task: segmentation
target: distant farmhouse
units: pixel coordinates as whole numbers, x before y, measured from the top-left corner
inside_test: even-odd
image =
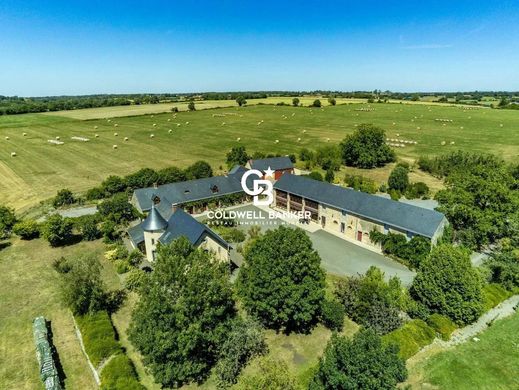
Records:
[[[408,240],[415,236],[428,237],[434,245],[448,223],[444,215],[439,212],[365,193],[300,176],[294,175],[294,168],[289,158],[285,157],[248,161],[247,167],[235,166],[227,175],[168,184],[135,190],[131,202],[140,212],[148,214],[145,220],[128,229],[128,235],[133,246],[142,250],[150,262],[154,262],[157,243],[166,244],[181,236],[186,236],[192,244],[214,253],[218,260],[229,261],[230,245],[208,227],[194,219],[190,214],[198,214],[210,209],[226,207],[251,201],[241,186],[242,175],[249,169],[257,169],[264,173],[269,168],[274,171],[274,202],[270,207],[284,211],[307,211],[310,215],[310,221],[319,224],[322,229],[372,248],[379,249],[381,245],[371,242],[369,234],[374,230],[385,234],[396,233],[406,236]],[[251,189],[253,177],[249,176],[247,186]]]
[[[246,165],[246,168],[251,169],[260,170],[263,174],[262,180],[265,178],[265,172],[268,168],[274,171],[274,180],[278,180],[283,174],[287,173],[294,174],[294,167],[292,162],[289,157],[274,157],[272,158],[259,159],[253,160],[249,160]]]

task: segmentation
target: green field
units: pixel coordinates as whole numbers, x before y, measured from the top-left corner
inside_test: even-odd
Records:
[[[96,185],[110,174],[127,174],[143,167],[159,168],[172,165],[184,167],[199,159],[208,160],[218,172],[219,167],[225,168],[225,154],[233,145],[244,144],[249,152],[260,151],[267,153],[295,153],[303,146],[313,148],[328,142],[337,143],[354,130],[356,125],[367,122],[379,125],[386,129],[388,137],[417,141],[419,144],[396,149],[400,157],[413,159],[421,155],[432,155],[460,148],[465,150],[493,152],[510,161],[517,161],[519,150],[519,112],[511,110],[465,109],[461,107],[418,104],[372,104],[373,111],[356,111],[369,105],[360,103],[329,106],[320,109],[264,105],[181,112],[174,117],[172,113],[152,114],[106,119],[81,120],[68,117],[70,112],[47,114],[32,114],[0,117],[0,198],[2,202],[22,210],[54,195],[58,189],[67,187],[74,191],[83,191]],[[46,141],[58,137],[66,144],[57,146]],[[88,137],[90,142],[72,141],[72,136]],[[434,119],[451,119],[447,124]]]
[[[411,371],[411,377],[419,378],[412,388],[421,389],[455,389],[459,390],[486,389],[490,390],[505,389],[519,389],[519,379],[517,375],[519,368],[519,313],[510,317],[496,322],[493,326],[478,336],[479,342],[469,341],[454,348],[430,357]]]

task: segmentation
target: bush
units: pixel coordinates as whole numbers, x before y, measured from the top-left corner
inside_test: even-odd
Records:
[[[64,219],[60,214],[54,214],[49,216],[43,225],[41,231],[43,238],[49,242],[51,246],[55,247],[64,244],[72,238],[72,233],[73,223],[68,219]]]
[[[451,321],[448,317],[435,313],[427,318],[427,324],[433,328],[440,336],[444,341],[448,341],[453,331],[457,328],[455,323]]]
[[[402,327],[383,336],[384,342],[388,344],[396,344],[399,348],[399,356],[406,360],[418,352],[420,349],[429,344],[434,340],[436,334],[435,330],[428,325],[423,320],[416,319],[406,323],[406,324]]]
[[[103,188],[99,187],[95,187],[88,190],[87,191],[85,195],[85,198],[90,201],[102,199],[106,197],[106,194]]]
[[[226,338],[220,349],[220,354],[218,362],[215,367],[216,379],[218,388],[227,388],[236,382],[238,376],[243,368],[251,358],[262,354],[268,350],[264,338],[263,328],[256,322],[250,319],[244,320],[238,318],[232,321],[232,322]]]
[[[148,275],[145,271],[138,269],[134,269],[129,271],[127,275],[124,283],[126,288],[131,291],[137,291],[146,283],[148,276]]]
[[[143,255],[138,249],[134,249],[128,254],[127,259],[128,262],[130,266],[135,267],[136,267],[140,265],[143,259]]]
[[[375,194],[377,191],[377,186],[373,180],[360,175],[348,175],[348,173],[345,177],[345,182],[347,186],[352,188],[356,190],[372,194]]]
[[[109,357],[113,354],[122,350],[115,338],[115,333],[109,316],[106,311],[99,311],[95,313],[78,316],[74,317],[81,333],[85,349],[92,363],[97,368],[101,362]]]
[[[13,227],[13,232],[24,240],[30,240],[39,237],[40,233],[40,226],[36,221],[32,220],[27,220],[16,223]]]
[[[236,228],[222,226],[214,229],[222,238],[228,242],[236,243],[240,243],[245,241],[246,237],[245,233],[242,231]]]
[[[313,107],[320,108],[321,106],[322,105],[320,100],[318,99],[314,100],[314,101],[311,106]]]
[[[409,185],[408,170],[404,167],[400,166],[396,166],[390,174],[388,181],[388,186],[390,190],[395,190],[401,192],[405,191]]]
[[[119,260],[115,260],[114,264],[116,272],[119,274],[123,274],[129,271],[131,267],[127,260],[125,260],[117,259]]]
[[[137,217],[138,213],[134,208],[128,201],[126,194],[122,193],[113,196],[113,197],[102,202],[98,206],[99,214],[105,219],[103,220],[112,221],[117,224],[127,222],[132,220]]]
[[[344,324],[345,310],[344,306],[340,303],[334,300],[324,299],[321,310],[321,320],[324,325],[331,330],[338,331],[342,330]]]
[[[13,209],[0,205],[0,239],[4,238],[9,236],[11,230],[16,222],[16,217]]]
[[[307,175],[306,176],[312,179],[319,181],[323,181],[324,179],[321,173],[317,171],[313,171]]]
[[[71,191],[67,189],[61,189],[63,190],[59,190],[56,196],[53,200],[53,203],[52,201],[54,207],[59,207],[65,205],[69,205],[75,203],[75,199]]]
[[[72,267],[65,257],[61,257],[53,261],[52,265],[55,270],[59,273],[63,274],[68,273],[71,269]]]
[[[507,290],[499,284],[495,283],[484,284],[482,291],[483,295],[483,305],[485,312],[493,308],[499,304],[503,301],[509,298],[513,294]]]
[[[407,188],[405,192],[405,195],[407,199],[425,198],[429,193],[429,188],[425,183],[421,182],[415,182],[417,183],[410,184]]]
[[[92,241],[97,239],[100,237],[101,233],[97,226],[98,220],[97,215],[88,215],[77,218],[75,223],[76,227],[80,232],[84,240],[88,241]]]
[[[125,354],[121,353],[113,357],[103,368],[101,374],[101,390],[145,390],[146,388],[139,383],[136,371],[130,359]]]

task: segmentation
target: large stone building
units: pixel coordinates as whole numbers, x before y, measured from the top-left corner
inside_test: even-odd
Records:
[[[319,224],[323,229],[361,243],[377,247],[370,239],[370,232],[374,230],[386,234],[391,232],[405,235],[409,239],[416,235],[428,237],[434,245],[448,222],[442,213],[373,195],[300,176],[290,175],[283,175],[274,185],[275,194],[273,207],[289,211],[309,211],[312,221]]]
[[[273,171],[273,180],[278,180],[282,175],[287,173],[292,174],[294,173],[294,166],[292,162],[289,157],[283,156],[285,157],[275,157],[262,159],[250,160],[246,163],[246,168],[250,169],[254,169],[259,171],[263,173],[262,179],[266,178],[265,177],[265,172],[269,169]]]

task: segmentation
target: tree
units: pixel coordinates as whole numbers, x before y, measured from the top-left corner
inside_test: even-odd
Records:
[[[409,185],[408,170],[402,166],[396,166],[392,171],[389,176],[388,181],[388,185],[389,189],[398,191],[402,193],[406,190]]]
[[[191,111],[195,111],[196,109],[194,101],[190,101],[188,104],[188,110]]]
[[[292,99],[292,104],[295,108],[296,107],[299,105],[300,101],[300,99],[296,97]]]
[[[240,165],[244,166],[246,164],[250,157],[248,155],[244,146],[235,146],[227,153],[226,160],[228,168],[232,168],[236,165]]]
[[[312,107],[320,108],[321,106],[321,101],[318,99],[317,99],[312,103]]]
[[[246,99],[242,96],[238,96],[236,99],[237,104],[241,107],[244,105],[248,104],[247,103]]]
[[[306,176],[308,177],[315,180],[319,181],[323,181],[324,179],[321,173],[317,171],[312,171]]]
[[[153,374],[155,379],[165,387],[177,387],[193,381],[200,381],[206,378],[215,363],[230,321],[235,314],[234,304],[230,282],[228,266],[215,260],[207,253],[192,246],[183,236],[168,246],[160,246],[154,270],[149,281],[141,290],[141,297],[133,313],[129,331],[130,340],[142,355],[145,364]]]
[[[326,182],[333,183],[335,177],[333,169],[328,169],[326,172],[325,177],[326,178],[324,178]]]
[[[384,279],[384,273],[376,267],[372,266],[368,270],[365,275],[347,277],[339,282],[337,284],[335,293],[338,299],[344,306],[349,317],[360,324],[373,329],[380,334],[385,334],[399,327],[402,322],[399,316],[399,311],[406,309],[408,297],[398,278],[393,276],[387,283]]]
[[[71,191],[67,189],[62,189],[58,191],[56,196],[53,200],[53,206],[56,207],[73,204],[76,201]]]
[[[300,160],[303,161],[312,161],[314,158],[315,157],[313,152],[310,150],[306,148],[302,148],[300,151],[299,156]]]
[[[325,145],[327,146],[322,146],[317,149],[315,155],[315,162],[325,170],[332,170],[336,171],[340,169],[341,163],[341,152],[339,148],[335,145]]]
[[[0,239],[9,236],[11,230],[16,222],[16,217],[13,209],[4,206],[0,206]]]
[[[72,233],[73,223],[68,219],[64,218],[58,214],[54,214],[49,216],[43,225],[41,231],[43,238],[49,242],[51,246],[56,247],[64,244],[72,238]]]
[[[95,312],[104,308],[106,300],[106,295],[101,276],[101,266],[95,254],[89,253],[67,261],[67,266],[68,272],[64,273],[62,278],[61,291],[65,304],[69,307],[74,314],[81,315]]]
[[[263,330],[261,326],[256,322],[250,319],[244,319],[236,318],[231,324],[226,339],[222,345],[218,362],[215,367],[218,388],[226,388],[234,384],[242,369],[250,359],[267,351],[267,346],[265,342]]]
[[[98,221],[96,215],[87,215],[79,218],[77,225],[79,229],[84,240],[88,241],[92,241],[97,239],[100,237],[101,233],[97,225]]]
[[[435,247],[421,265],[410,289],[411,296],[424,305],[431,311],[447,316],[459,325],[464,325],[475,321],[483,311],[482,300],[482,282],[477,270],[472,267],[469,256],[469,251],[464,248],[442,244]]]
[[[39,237],[40,233],[40,227],[38,223],[34,220],[25,220],[16,223],[13,227],[13,232],[24,240],[28,240],[33,239]]]
[[[196,162],[190,166],[186,170],[186,175],[189,180],[205,178],[213,176],[213,171],[210,165],[206,162],[201,160]]]
[[[323,302],[321,312],[322,312],[321,317],[322,323],[329,329],[338,331],[342,330],[344,324],[345,310],[344,306],[340,302],[333,300],[325,299]]]
[[[368,124],[361,124],[353,134],[346,137],[340,145],[343,160],[346,165],[362,168],[372,168],[382,166],[395,160],[395,154],[385,142],[385,132],[381,128]]]
[[[257,373],[241,377],[235,388],[238,390],[297,390],[298,387],[294,378],[290,372],[286,363],[282,360],[270,357],[271,356],[265,356],[258,361],[259,369]]]
[[[137,213],[134,207],[128,202],[128,198],[124,193],[120,193],[113,196],[113,197],[102,202],[98,206],[98,211],[101,216],[106,220],[110,220],[117,224],[122,223],[129,222],[137,217]]]
[[[332,97],[330,97],[329,99],[328,97],[328,102],[330,105],[335,106],[336,104],[336,99]]]
[[[283,328],[287,331],[306,331],[315,323],[320,313],[321,306],[324,296],[324,288],[325,284],[324,273],[320,266],[321,260],[317,252],[313,249],[311,241],[303,230],[281,226],[277,229],[268,231],[250,244],[244,253],[244,263],[238,276],[236,288],[245,309],[252,315],[260,320],[265,326],[277,329]]]
[[[394,345],[384,345],[380,337],[370,330],[361,330],[350,339],[344,336],[333,335],[319,361],[318,369],[309,386],[309,390],[348,389],[379,390],[388,389],[396,389],[398,383],[403,382],[407,377],[407,372],[404,360],[398,356],[398,348]]]
[[[184,181],[187,179],[184,171],[179,168],[175,167],[167,167],[157,172],[158,176],[158,184],[165,184]]]
[[[158,181],[158,176],[157,172],[150,168],[142,168],[136,172],[125,177],[127,187],[131,190],[142,188],[150,187],[151,186]]]
[[[127,187],[127,183],[125,179],[124,179],[119,176],[113,175],[109,175],[101,184],[101,186],[105,192],[108,196],[121,192],[125,191]]]

